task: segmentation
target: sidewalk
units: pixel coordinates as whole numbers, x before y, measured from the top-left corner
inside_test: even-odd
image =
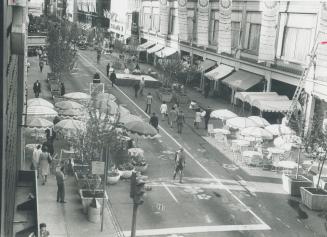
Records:
[[[56,178],[54,174],[48,175],[48,181],[46,185],[43,186],[39,178],[38,183],[38,213],[39,223],[46,223],[51,237],[87,237],[91,236],[104,237],[114,237],[119,236],[119,228],[112,217],[108,203],[106,204],[104,214],[104,225],[103,232],[100,231],[101,223],[95,224],[88,221],[86,216],[82,211],[82,205],[73,176],[66,176],[65,187],[67,203],[63,204],[56,202],[57,189]],[[28,99],[34,98],[33,88],[33,84],[36,80],[40,81],[42,87],[40,97],[52,102],[52,97],[48,88],[48,84],[46,78],[50,68],[45,64],[42,74],[39,70],[38,61],[38,57],[29,57],[28,59],[31,65],[29,70],[27,79]],[[26,162],[25,166],[28,170],[30,166],[31,160],[31,151],[28,151],[26,157]],[[60,148],[58,145],[59,141],[55,141],[55,148],[57,152]]]

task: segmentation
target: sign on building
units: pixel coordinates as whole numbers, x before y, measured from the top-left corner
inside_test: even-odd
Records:
[[[105,171],[105,162],[97,161],[92,161],[92,174],[99,175],[103,175]]]

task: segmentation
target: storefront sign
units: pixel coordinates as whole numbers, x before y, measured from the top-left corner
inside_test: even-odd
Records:
[[[92,161],[92,174],[101,175],[103,175],[105,170],[105,162],[96,161]]]

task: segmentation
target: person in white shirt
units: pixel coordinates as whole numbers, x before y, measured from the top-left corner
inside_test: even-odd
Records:
[[[129,69],[125,66],[124,73],[126,74],[130,74],[130,73]]]
[[[42,153],[41,149],[41,145],[37,145],[37,146],[35,149],[34,147],[32,159],[31,170],[36,170],[38,176],[39,162],[40,154]]]
[[[162,116],[162,120],[164,120],[167,115],[168,106],[167,106],[166,102],[164,102],[161,104],[160,111],[160,112]]]

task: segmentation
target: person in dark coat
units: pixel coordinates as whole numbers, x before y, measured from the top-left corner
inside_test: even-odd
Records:
[[[209,94],[210,90],[210,83],[208,82],[207,81],[204,87],[204,97],[207,98]]]
[[[56,171],[56,178],[58,190],[57,188],[57,202],[64,203],[66,203],[65,198],[65,188],[64,179],[65,181],[64,172],[64,168],[63,166],[60,168],[61,169]]]
[[[158,118],[155,113],[152,113],[152,115],[149,122],[159,133],[159,129],[158,126],[159,122]]]
[[[134,87],[135,97],[136,98],[137,98],[138,92],[140,88],[140,85],[138,81],[136,81],[133,86]]]
[[[212,111],[210,107],[208,105],[208,107],[205,111],[204,119],[205,123],[205,129],[209,128],[208,127],[209,119],[210,119],[210,115]]]
[[[36,98],[38,98],[40,93],[41,93],[41,84],[38,80],[34,83],[33,88],[33,90]]]
[[[108,76],[109,78],[110,67],[110,63],[108,63],[106,67],[107,78]]]
[[[116,82],[116,78],[117,79],[115,71],[113,69],[113,71],[110,76],[110,80],[112,83],[112,88]]]
[[[62,97],[65,93],[65,87],[63,82],[60,82],[60,91]]]
[[[44,65],[44,63],[42,59],[40,59],[39,64],[41,74],[42,73]]]

